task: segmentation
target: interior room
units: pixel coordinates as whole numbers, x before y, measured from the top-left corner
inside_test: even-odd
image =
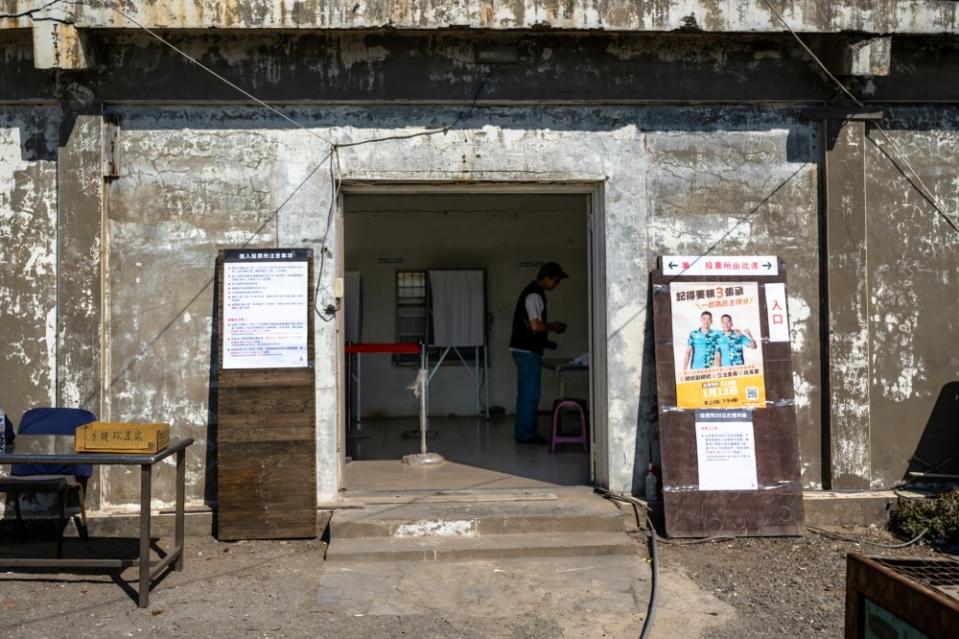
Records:
[[[545,351],[537,430],[543,438],[550,438],[554,401],[565,398],[581,399],[588,428],[589,369],[570,362],[588,362],[589,336],[588,195],[568,193],[374,193],[345,193],[343,203],[346,370],[346,487],[348,491],[540,487],[590,483],[590,452],[585,444],[562,443],[551,453],[547,444],[521,444],[513,439],[518,376],[509,346],[514,311],[520,294],[546,262],[558,262],[570,276],[547,295],[549,322],[566,322],[566,332],[549,336],[557,348]],[[411,388],[423,363],[420,353],[396,352],[419,342],[426,343],[428,448],[447,459],[440,467],[407,472],[397,465],[405,455],[420,452],[419,401]],[[583,421],[575,407],[560,411],[561,433],[579,435]],[[385,352],[351,353],[351,346],[386,345]],[[570,370],[554,370],[560,363]]]

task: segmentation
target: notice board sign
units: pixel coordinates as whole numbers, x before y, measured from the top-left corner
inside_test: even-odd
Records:
[[[241,249],[221,251],[217,263],[217,323],[219,339],[217,346],[217,470],[218,488],[217,537],[224,540],[316,537],[315,388],[313,258],[311,249]]]
[[[771,256],[663,256],[660,269],[652,273],[655,350],[664,508],[667,535],[675,537],[704,537],[720,535],[801,535],[804,521],[788,325],[785,263]],[[689,264],[688,272],[681,270],[682,263]]]
[[[307,366],[309,293],[308,274],[309,263],[304,250],[244,251],[229,251],[224,257],[223,274],[223,369],[287,368]]]

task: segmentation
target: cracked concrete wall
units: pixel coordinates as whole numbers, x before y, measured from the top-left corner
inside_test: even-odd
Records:
[[[69,21],[81,28],[131,28],[125,15],[150,28],[204,29],[209,28],[240,29],[433,29],[464,28],[505,30],[536,28],[620,31],[671,31],[684,29],[717,32],[782,32],[783,27],[763,0],[648,0],[640,3],[633,0],[437,0],[160,0],[117,2],[113,0],[87,0],[80,4],[62,0],[0,0],[0,27],[30,26],[29,14]],[[936,33],[954,32],[959,26],[959,8],[950,0],[839,0],[828,2],[813,0],[776,0],[774,6],[799,32]]]
[[[662,254],[700,254],[709,249],[716,254],[776,254],[785,260],[788,280],[787,293],[792,348],[793,381],[804,487],[821,487],[820,377],[819,326],[820,311],[818,245],[820,131],[818,125],[806,122],[787,110],[754,113],[735,110],[713,112],[709,118],[699,118],[690,110],[685,122],[705,121],[710,124],[650,136],[647,147],[651,157],[645,179],[648,200],[647,253],[649,261]],[[641,439],[647,426],[655,424],[656,396],[655,380],[643,388],[643,416],[639,423]],[[639,459],[638,472],[645,468],[646,459]],[[659,437],[655,430],[647,436],[655,442]]]
[[[959,235],[908,180],[916,181],[905,162],[911,166],[945,212],[959,224],[959,108],[891,108],[889,119],[883,123],[888,139],[876,128],[867,128],[866,159],[866,242],[868,263],[865,275],[869,342],[869,402],[870,486],[886,488],[902,478],[923,437],[944,435],[930,431],[936,427],[933,412],[942,392],[951,403],[955,392],[948,385],[959,379],[959,355],[952,343],[959,330]],[[932,464],[956,453],[955,418],[939,450],[917,453]],[[906,160],[898,159],[892,147],[900,149]]]
[[[0,346],[0,404],[16,424],[26,408],[56,404],[57,378],[57,149],[59,114],[55,107],[0,105]]]
[[[636,390],[652,376],[651,350],[647,350],[647,274],[657,252],[671,247],[692,249],[748,213],[747,225],[729,235],[733,243],[749,235],[756,252],[779,252],[800,266],[791,291],[799,387],[814,387],[818,360],[815,282],[815,183],[814,135],[788,111],[733,108],[563,108],[521,107],[484,109],[461,121],[450,133],[341,149],[343,178],[447,183],[465,180],[564,182],[586,180],[601,182],[605,190],[609,407],[608,485],[617,491],[633,489],[635,459],[644,459],[651,422]],[[122,174],[108,187],[111,363],[110,415],[114,419],[169,418],[176,432],[206,439],[208,400],[213,261],[217,248],[244,244],[318,247],[331,192],[326,169],[316,172],[273,219],[272,213],[324,155],[325,145],[260,109],[233,107],[123,107],[110,110],[121,118]],[[289,114],[321,136],[346,142],[423,130],[458,118],[457,108],[383,107],[294,108]],[[336,493],[335,336],[332,325],[316,322],[319,486],[320,499],[330,499]],[[190,496],[201,496],[205,455],[199,445],[190,457]],[[813,400],[803,401],[803,432],[818,432]],[[119,481],[110,485],[111,501],[133,501]],[[715,175],[700,178],[695,166],[703,160],[715,163]],[[320,289],[332,290],[334,269],[326,267]],[[814,459],[819,440],[805,441],[806,458]]]
[[[655,442],[651,379],[646,274],[658,253],[690,250],[715,240],[727,251],[751,250],[782,254],[790,266],[790,304],[803,476],[807,487],[820,486],[822,453],[819,388],[820,291],[816,239],[818,126],[801,119],[799,107],[648,106],[651,101],[822,104],[836,93],[787,40],[764,36],[522,35],[520,64],[492,68],[472,63],[475,45],[509,42],[513,36],[343,34],[187,36],[177,40],[212,66],[275,103],[313,103],[290,111],[319,134],[342,141],[458,123],[449,134],[342,150],[346,177],[423,180],[601,180],[607,219],[610,453],[600,476],[616,489],[629,490]],[[213,496],[211,410],[209,402],[212,255],[221,247],[241,245],[259,228],[254,243],[317,246],[330,191],[325,169],[312,176],[275,221],[270,214],[309,172],[325,145],[261,109],[196,104],[234,101],[237,97],[142,35],[97,35],[93,43],[104,66],[85,72],[34,71],[28,30],[0,30],[0,94],[20,106],[0,106],[6,140],[0,147],[0,233],[18,261],[1,264],[0,293],[28,314],[14,321],[5,300],[0,309],[0,329],[13,386],[15,415],[28,405],[98,397],[97,380],[106,380],[102,417],[118,419],[170,419],[177,432],[199,439],[190,454],[189,493],[194,501]],[[956,329],[949,313],[908,315],[915,308],[949,308],[956,275],[953,245],[925,232],[922,203],[874,145],[869,152],[868,212],[882,221],[869,226],[869,286],[883,292],[870,302],[870,421],[863,445],[873,454],[862,478],[877,485],[897,476],[925,425],[918,423],[957,368],[941,342]],[[854,84],[873,99],[952,100],[959,90],[959,49],[951,40],[896,40],[892,76]],[[954,208],[955,112],[950,109],[898,109],[891,133],[944,202]],[[336,491],[334,359],[322,359],[317,394],[321,499]],[[106,106],[121,117],[120,177],[104,186],[99,177],[99,100],[115,104],[137,99],[146,106]],[[121,471],[108,471],[104,505],[130,503],[135,497]],[[56,235],[62,230],[61,282],[70,282],[56,317]],[[334,353],[332,328],[318,321],[317,352]],[[101,248],[96,205],[105,197],[108,240]],[[93,281],[98,250],[105,253],[106,291]],[[167,469],[157,488],[158,502],[172,497],[172,472]],[[35,248],[42,267],[21,275]],[[895,363],[895,347],[910,349],[910,361]],[[368,103],[407,100],[432,104],[375,106]],[[482,82],[480,108],[466,109]],[[908,293],[904,281],[920,282]]]

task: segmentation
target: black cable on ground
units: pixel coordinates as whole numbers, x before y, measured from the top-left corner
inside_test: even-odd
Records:
[[[851,537],[828,531],[815,527],[807,526],[807,530],[811,531],[824,536],[840,540],[863,544],[889,549],[895,549],[904,548],[914,544],[921,540],[928,532],[928,528],[925,529],[912,539],[903,543],[895,544],[889,544]]]
[[[658,555],[657,546],[658,536],[645,504],[634,498],[624,495],[617,495],[600,488],[595,490],[607,499],[628,503],[633,507],[637,522],[637,527],[641,527],[641,520],[639,512],[642,508],[649,533],[651,581],[651,588],[650,597],[640,639],[647,639],[652,629],[658,600]]]

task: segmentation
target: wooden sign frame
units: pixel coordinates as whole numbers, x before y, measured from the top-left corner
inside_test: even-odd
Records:
[[[314,295],[313,252],[308,249],[243,249],[219,251],[216,268],[217,302],[217,467],[218,489],[217,535],[220,540],[307,538],[316,537],[316,501]],[[307,262],[307,366],[295,368],[224,369],[224,298],[225,264],[239,259],[240,253],[252,261],[282,262],[303,261]]]
[[[665,529],[669,537],[703,537],[733,535],[756,536],[786,536],[802,534],[804,523],[803,502],[794,397],[790,343],[763,340],[762,349],[766,401],[765,408],[752,409],[758,487],[754,490],[700,490],[694,409],[677,409],[673,326],[670,284],[677,282],[757,282],[759,290],[761,336],[769,336],[765,284],[787,282],[784,262],[779,258],[778,275],[665,276],[660,269],[652,273],[655,350]]]

